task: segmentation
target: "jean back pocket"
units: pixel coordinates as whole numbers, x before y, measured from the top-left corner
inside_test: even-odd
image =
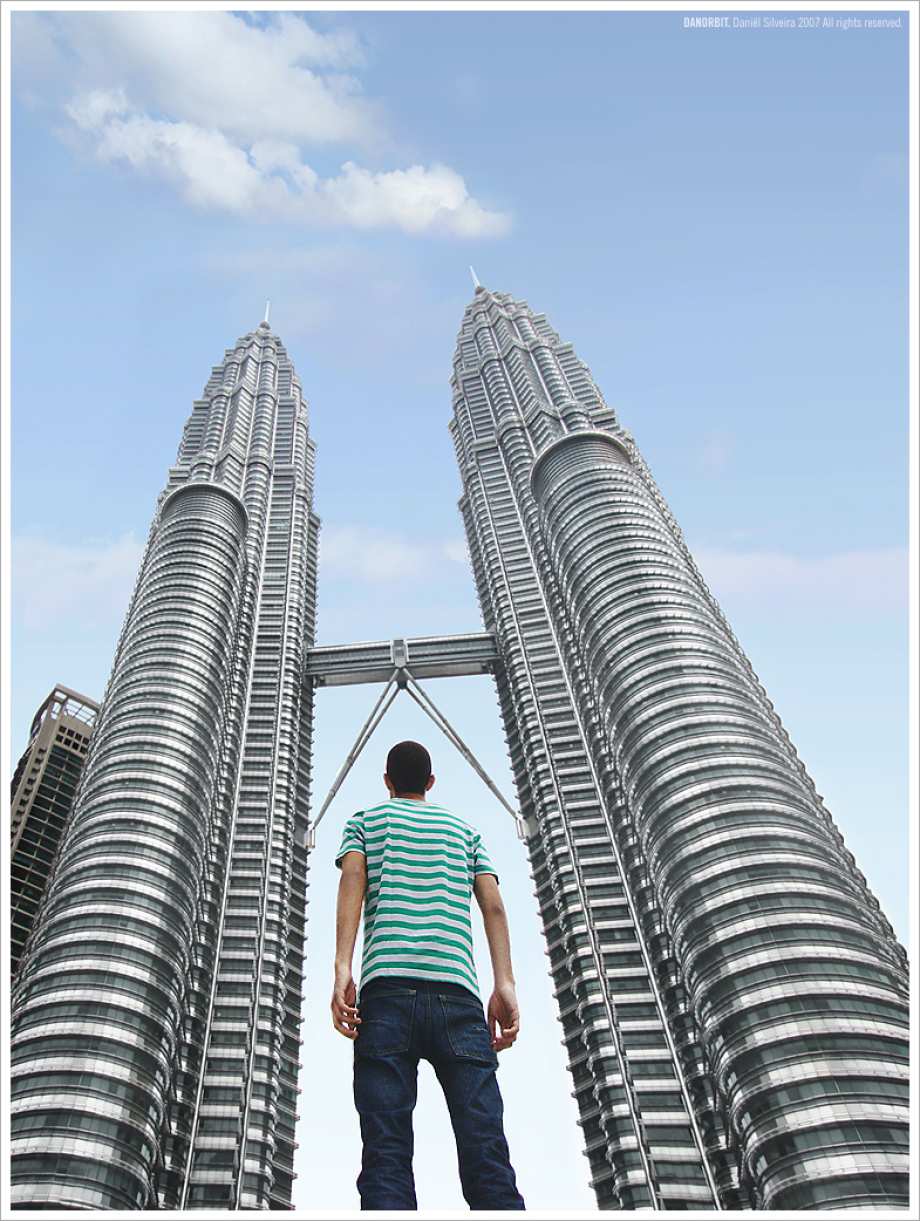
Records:
[[[498,1060],[497,1055],[491,1045],[491,1038],[482,1006],[472,998],[468,1001],[451,995],[439,995],[438,1000],[444,1020],[448,1044],[454,1057],[497,1066]]]
[[[373,991],[362,999],[359,1008],[360,1023],[355,1044],[355,1054],[367,1056],[382,1056],[408,1053],[411,1040],[416,993],[408,990],[390,991]]]

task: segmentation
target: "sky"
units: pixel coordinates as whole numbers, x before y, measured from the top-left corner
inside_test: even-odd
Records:
[[[12,13],[12,758],[25,747],[31,715],[55,682],[101,697],[153,509],[189,411],[223,352],[261,320],[265,303],[302,379],[317,447],[316,508],[322,519],[317,644],[482,629],[457,506],[461,486],[449,437],[451,355],[474,268],[485,286],[525,299],[569,339],[636,440],[710,585],[898,936],[907,943],[907,14],[898,29],[684,29],[682,13],[542,12]],[[511,1155],[530,1208],[593,1208],[525,853],[507,815],[407,698],[399,698],[328,812],[311,859],[301,1116],[295,1200],[301,1209],[355,1208],[360,1141],[351,1098],[350,1049],[329,1023],[337,840],[348,813],[382,796],[383,757],[392,741],[416,736],[432,745],[439,798],[478,823],[502,877],[522,1009],[522,1036],[499,1067]],[[432,1075],[423,1064],[416,1122],[416,1175],[421,1208],[462,1208],[448,1118]],[[429,689],[504,792],[514,793],[491,679],[433,681]],[[377,693],[361,686],[318,692],[313,793],[324,796]],[[488,955],[479,937],[480,981],[488,991]]]

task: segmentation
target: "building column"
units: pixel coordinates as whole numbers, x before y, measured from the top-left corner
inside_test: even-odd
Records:
[[[906,1185],[906,1136],[907,1004],[905,956],[796,756],[764,692],[638,467],[630,443],[608,432],[581,430],[549,444],[534,460],[531,485],[569,620],[664,917],[682,969],[711,1069],[754,1183],[760,1209],[818,1207],[848,1180],[854,1205],[898,1203]],[[836,1077],[859,1078],[856,1089],[866,1102],[834,1102]]]
[[[246,511],[236,495],[212,483],[189,481],[162,501],[96,728],[76,805],[14,994],[11,1030],[12,1146],[12,1199],[14,1207],[129,1209],[156,1207],[152,1180],[181,1021],[202,880],[208,868],[208,846],[234,658],[235,625],[245,561]]]

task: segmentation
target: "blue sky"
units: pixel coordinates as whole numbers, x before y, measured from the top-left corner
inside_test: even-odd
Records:
[[[151,512],[190,408],[224,349],[259,322],[266,297],[308,395],[318,454],[316,506],[322,518],[319,643],[480,628],[456,504],[461,489],[447,430],[451,355],[474,264],[484,284],[529,300],[576,349],[642,449],[708,580],[897,933],[907,939],[907,31],[873,30],[684,30],[681,13],[517,13],[103,14],[13,14],[12,753],[23,747],[33,711],[55,681],[101,696]],[[459,760],[435,748],[440,797],[478,819],[502,871],[525,1017],[521,1043],[502,1058],[509,1138],[528,1205],[549,1208],[592,1207],[526,863],[507,817]],[[311,873],[300,1206],[352,1208],[358,1137],[350,1096],[348,1049],[327,1024],[337,833],[348,812],[376,796],[388,742],[430,733],[412,704],[399,700],[323,823]],[[512,783],[490,681],[473,679],[433,684],[433,693],[507,793]],[[425,1077],[419,1103],[417,1173],[423,1207],[462,1207],[446,1116]],[[362,688],[320,693],[314,789],[322,797],[376,693]]]

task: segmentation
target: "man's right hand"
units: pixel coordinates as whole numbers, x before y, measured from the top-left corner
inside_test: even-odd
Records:
[[[514,984],[496,984],[488,1004],[488,1022],[493,1050],[499,1052],[511,1046],[517,1037],[520,1027],[520,1019],[518,1003]]]
[[[339,1033],[352,1040],[356,1039],[361,1020],[356,1005],[356,986],[350,970],[336,968],[331,1007],[333,1026]]]

